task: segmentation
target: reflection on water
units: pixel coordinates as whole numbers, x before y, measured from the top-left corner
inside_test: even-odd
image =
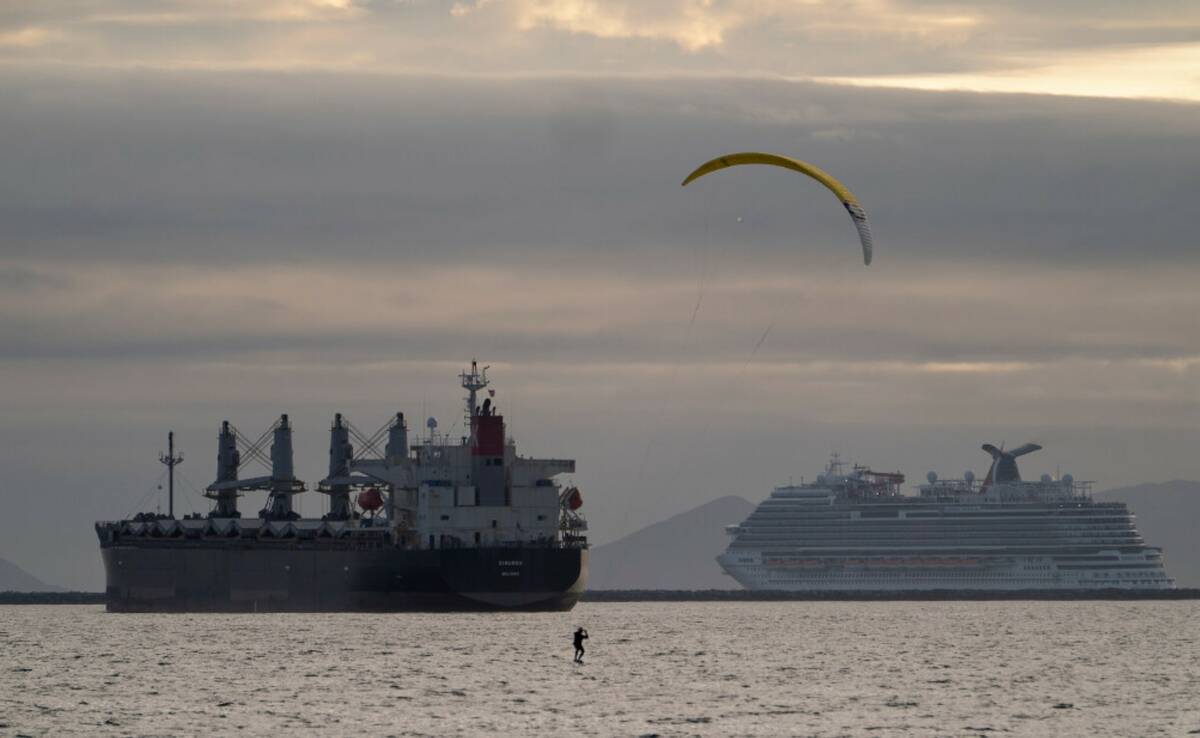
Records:
[[[519,734],[919,736],[942,735],[1181,735],[1200,730],[1200,602],[791,603],[584,603],[571,613],[481,615],[117,615],[89,606],[0,606],[0,735],[184,735],[188,734],[465,735]],[[591,632],[584,666],[573,665],[572,632],[580,624]]]

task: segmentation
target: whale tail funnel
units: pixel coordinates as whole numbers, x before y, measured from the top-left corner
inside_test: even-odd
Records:
[[[983,444],[981,448],[992,456],[993,461],[983,485],[984,491],[993,484],[1022,481],[1015,458],[1043,449],[1039,444],[1028,443],[1008,451],[1003,449],[1003,445],[999,448],[991,444]]]

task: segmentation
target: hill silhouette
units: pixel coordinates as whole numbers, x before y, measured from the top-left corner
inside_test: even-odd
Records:
[[[11,562],[0,558],[0,592],[10,591],[15,592],[58,592],[63,591],[61,587],[54,586],[46,583]]]
[[[742,522],[754,508],[754,504],[738,496],[726,496],[661,521],[616,541],[593,548],[589,558],[589,590],[644,590],[655,589],[678,590],[741,589],[735,580],[723,573],[714,558],[728,546],[728,537],[724,532],[724,526]]]

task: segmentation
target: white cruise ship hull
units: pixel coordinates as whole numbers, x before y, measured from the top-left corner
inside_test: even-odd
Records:
[[[1070,559],[1058,562],[1054,556],[928,554],[908,555],[898,552],[884,554],[837,557],[804,554],[792,555],[747,551],[721,554],[717,560],[725,571],[747,589],[796,592],[879,592],[1066,590],[1083,591],[1108,589],[1135,590],[1173,589],[1175,584],[1162,567],[1161,555],[1155,548],[1140,553],[1122,554],[1117,551],[1103,551],[1082,560]]]

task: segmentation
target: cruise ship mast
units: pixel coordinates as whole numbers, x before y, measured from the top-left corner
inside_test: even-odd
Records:
[[[837,477],[844,476],[844,462],[842,462],[840,453],[835,450],[832,454],[826,470],[827,475],[831,475]]]

